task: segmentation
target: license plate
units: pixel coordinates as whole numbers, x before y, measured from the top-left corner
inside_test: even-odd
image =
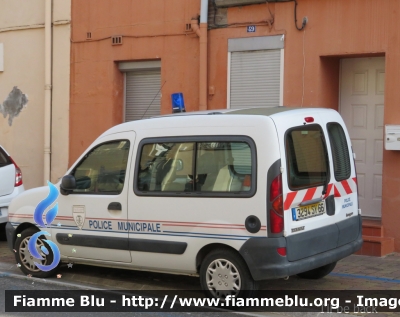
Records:
[[[325,205],[324,201],[321,201],[321,202],[314,204],[292,208],[292,217],[294,221],[298,221],[309,218],[321,215],[325,213]]]

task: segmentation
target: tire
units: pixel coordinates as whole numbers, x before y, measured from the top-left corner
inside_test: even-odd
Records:
[[[40,261],[41,260],[35,258],[29,253],[28,246],[28,242],[32,235],[40,231],[35,228],[31,227],[22,231],[21,236],[16,238],[15,247],[15,257],[18,264],[23,273],[34,277],[43,278],[51,276],[55,274],[57,267],[52,270],[48,271],[43,271],[36,267],[35,262],[44,265],[49,265],[53,260],[53,254],[43,235],[38,238],[37,243],[37,249],[44,260]],[[41,246],[45,246],[49,252],[49,255],[44,254],[40,249]]]
[[[296,275],[299,276],[300,278],[309,279],[319,279],[324,277],[330,273],[332,272],[335,267],[337,262],[333,262],[324,266],[298,274]]]
[[[6,230],[5,232],[6,223],[1,223],[0,226],[0,241],[6,241]]]
[[[235,295],[235,297],[245,298],[253,296],[257,290],[257,284],[253,279],[247,266],[243,259],[237,254],[234,251],[221,249],[217,249],[208,253],[202,262],[200,269],[200,284],[207,297],[225,300],[227,295]]]

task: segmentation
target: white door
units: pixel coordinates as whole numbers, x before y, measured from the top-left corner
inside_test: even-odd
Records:
[[[53,228],[53,233],[56,237],[61,254],[70,258],[100,260],[118,262],[131,262],[127,233],[119,230],[120,224],[127,221],[127,198],[129,190],[129,184],[128,179],[125,175],[128,168],[131,154],[129,152],[133,147],[135,135],[132,131],[112,135],[102,138],[101,142],[91,148],[86,154],[81,161],[76,164],[69,174],[75,176],[77,187],[67,195],[60,195],[58,199],[59,207],[58,218],[69,222]]]
[[[353,150],[356,155],[356,164],[360,206],[363,216],[374,217],[381,217],[382,183],[383,134],[385,71],[385,57],[372,57],[370,58],[354,58],[341,60],[340,108],[340,112],[348,128],[352,144]]]

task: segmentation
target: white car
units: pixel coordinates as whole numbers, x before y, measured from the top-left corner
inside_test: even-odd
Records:
[[[22,178],[22,173],[20,169],[15,162],[2,146],[0,146],[0,226],[4,226],[8,221],[8,207],[12,199],[24,191],[24,188]]]

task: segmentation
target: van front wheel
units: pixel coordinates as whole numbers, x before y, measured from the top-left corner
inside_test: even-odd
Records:
[[[40,236],[36,243],[36,248],[39,253],[42,256],[42,260],[34,258],[30,253],[28,249],[28,243],[30,239],[35,233],[40,231],[33,227],[24,230],[19,236],[18,234],[15,244],[15,257],[18,265],[24,274],[34,276],[32,277],[44,278],[53,275],[56,271],[57,268],[49,271],[42,271],[35,265],[35,261],[36,262],[42,265],[49,265],[53,260],[53,254],[44,236]],[[46,254],[42,251],[42,247],[44,247],[48,250],[48,254]]]
[[[257,284],[253,279],[247,266],[243,259],[236,253],[230,250],[214,250],[205,257],[200,268],[200,281],[202,289],[203,289],[208,297],[215,298],[225,299],[227,295],[244,298],[253,296],[257,289]]]
[[[333,263],[328,264],[312,270],[310,270],[296,275],[299,276],[300,278],[309,279],[319,279],[324,277],[330,273],[332,272],[335,267],[337,262],[333,262]]]

